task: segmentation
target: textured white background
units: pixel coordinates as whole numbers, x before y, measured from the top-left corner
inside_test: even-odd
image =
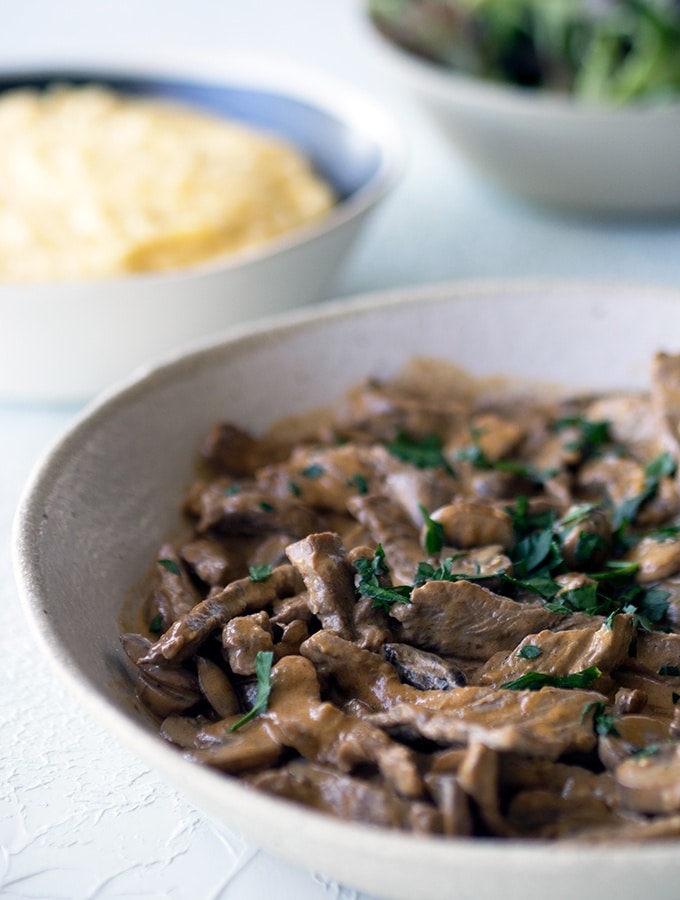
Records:
[[[188,54],[218,57],[233,51],[256,51],[296,60],[363,88],[384,101],[402,122],[411,148],[403,180],[371,221],[360,243],[327,291],[327,296],[340,296],[377,288],[461,278],[535,276],[662,282],[680,287],[680,223],[602,223],[577,221],[533,210],[492,190],[473,176],[407,98],[401,96],[378,63],[361,24],[355,0],[73,0],[0,0],[0,61],[123,54],[144,59]],[[26,630],[11,570],[9,543],[11,522],[22,485],[38,456],[69,425],[75,409],[0,407],[0,894],[5,898],[96,900],[115,897],[244,900],[266,896],[304,900],[355,898],[355,893],[269,858],[237,837],[220,832],[89,719],[70,698],[35,651]]]

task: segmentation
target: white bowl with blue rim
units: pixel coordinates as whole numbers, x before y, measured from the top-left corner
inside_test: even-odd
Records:
[[[41,87],[54,82],[102,84],[122,93],[172,99],[280,135],[299,148],[320,175],[330,183],[338,199],[330,214],[245,254],[168,273],[134,274],[102,280],[0,285],[0,320],[2,324],[2,351],[0,355],[0,400],[15,402],[82,402],[127,373],[174,349],[241,322],[311,302],[323,296],[326,286],[359,234],[366,217],[394,183],[402,166],[402,138],[383,108],[358,92],[288,62],[246,56],[221,62],[165,68],[111,64],[29,66],[0,72],[0,92],[19,86]]]

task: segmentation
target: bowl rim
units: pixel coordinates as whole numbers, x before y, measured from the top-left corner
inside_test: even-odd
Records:
[[[368,181],[346,198],[335,204],[324,216],[270,240],[265,244],[219,260],[209,260],[191,266],[157,272],[127,273],[99,278],[65,279],[54,282],[0,282],[0,299],[22,289],[40,293],[62,288],[100,287],[104,285],[157,284],[160,288],[169,280],[175,283],[190,279],[215,276],[233,270],[242,271],[320,238],[367,212],[396,185],[404,169],[406,160],[406,140],[397,122],[386,106],[357,87],[290,59],[260,54],[233,53],[224,58],[186,54],[171,59],[161,55],[145,60],[118,55],[109,57],[62,57],[57,54],[41,60],[0,61],[0,79],[68,76],[110,78],[132,78],[143,82],[151,79],[172,81],[183,80],[194,83],[250,89],[284,95],[330,114],[350,129],[360,131],[373,141],[379,155],[376,171]]]
[[[443,866],[453,851],[479,866],[501,857],[514,865],[527,864],[553,876],[586,865],[593,874],[633,855],[644,865],[668,864],[669,850],[675,851],[673,840],[659,838],[645,843],[595,844],[518,840],[497,841],[474,838],[444,838],[406,834],[336,819],[257,792],[242,783],[182,759],[177,752],[124,713],[83,678],[76,663],[42,615],[40,566],[32,536],[40,525],[42,503],[64,460],[110,412],[199,365],[226,351],[247,347],[249,343],[276,340],[278,334],[375,310],[417,303],[425,298],[452,300],[491,293],[570,292],[586,289],[617,294],[623,289],[648,292],[677,304],[680,292],[669,286],[640,283],[533,280],[460,281],[371,292],[273,316],[231,329],[228,334],[202,341],[174,353],[149,368],[137,371],[101,394],[77,415],[65,433],[38,459],[24,487],[14,519],[12,531],[12,562],[21,600],[33,636],[55,670],[81,704],[121,742],[177,787],[179,775],[192,766],[193,797],[199,793],[207,800],[218,788],[235,811],[261,818],[284,810],[291,831],[316,843],[320,840],[349,853],[359,837],[368,842],[379,860],[402,858],[423,866]],[[263,835],[262,848],[275,853],[277,848],[270,835]]]
[[[364,18],[368,35],[387,64],[404,78],[406,73],[440,101],[451,102],[455,100],[465,105],[497,109],[504,106],[509,114],[540,115],[550,113],[567,117],[617,121],[636,120],[641,116],[647,119],[667,119],[680,117],[680,99],[654,104],[639,101],[617,104],[609,104],[601,100],[593,100],[551,90],[525,88],[508,82],[481,78],[427,59],[392,39],[379,28],[370,15],[366,14]]]

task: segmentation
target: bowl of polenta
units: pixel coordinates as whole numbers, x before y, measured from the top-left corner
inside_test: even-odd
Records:
[[[37,67],[0,74],[0,400],[81,403],[125,375],[186,344],[248,321],[317,300],[359,234],[366,217],[393,184],[401,168],[402,148],[397,128],[379,105],[347,87],[277,60],[228,60],[208,73],[121,68]]]

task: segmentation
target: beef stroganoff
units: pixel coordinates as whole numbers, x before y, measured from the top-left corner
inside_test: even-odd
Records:
[[[191,760],[217,768],[255,788],[347,820],[427,834],[508,838],[643,840],[680,834],[680,430],[680,358],[659,352],[652,361],[651,390],[559,398],[488,388],[433,391],[410,379],[370,380],[352,390],[333,413],[293,440],[283,429],[256,437],[234,423],[216,423],[203,443],[201,468],[184,501],[190,536],[159,547],[150,589],[138,611],[139,627],[122,634],[122,646],[136,669],[136,697],[158,721],[161,734]]]

